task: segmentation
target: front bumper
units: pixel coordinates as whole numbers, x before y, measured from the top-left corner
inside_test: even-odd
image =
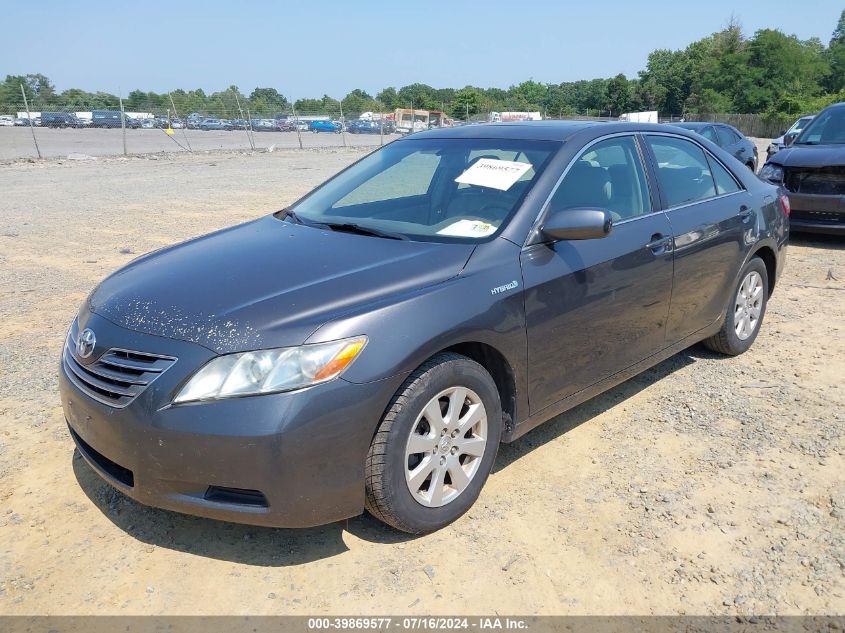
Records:
[[[365,384],[354,384],[341,379],[295,392],[220,400],[212,402],[169,405],[172,396],[191,373],[214,355],[200,346],[125,330],[98,316],[91,314],[81,326],[92,328],[104,345],[179,357],[173,366],[124,408],[116,408],[93,399],[75,385],[62,362],[59,383],[63,409],[72,436],[82,456],[99,475],[120,491],[144,504],[215,519],[266,526],[303,527],[324,524],[359,514],[364,506],[364,465],[369,444],[389,399],[401,383],[402,376]],[[98,348],[92,358],[104,352]]]
[[[791,208],[790,223],[790,230],[797,232],[820,233],[828,234],[845,235],[845,196],[831,195],[818,195],[793,193],[788,193]]]

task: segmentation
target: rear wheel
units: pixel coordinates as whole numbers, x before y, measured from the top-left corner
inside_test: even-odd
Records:
[[[714,351],[729,355],[738,355],[748,350],[756,339],[766,311],[768,292],[768,274],[764,262],[758,257],[753,257],[743,268],[739,277],[739,281],[731,300],[721,330],[714,336],[704,341],[705,345]]]
[[[427,361],[407,379],[395,396],[371,444],[366,463],[366,508],[375,517],[400,530],[416,534],[434,531],[454,521],[466,512],[476,500],[491,470],[499,444],[502,422],[501,406],[495,383],[485,369],[470,359],[454,353],[442,353]]]

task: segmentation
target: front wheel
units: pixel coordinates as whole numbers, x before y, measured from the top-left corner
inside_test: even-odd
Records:
[[[724,322],[720,331],[704,341],[705,346],[714,351],[733,356],[743,353],[749,349],[757,337],[765,314],[769,292],[768,281],[768,273],[764,262],[758,257],[753,257],[742,269],[736,289],[728,306]]]
[[[493,466],[501,435],[502,415],[498,391],[489,373],[478,363],[455,353],[442,353],[429,360],[409,376],[394,397],[371,443],[366,462],[366,509],[378,519],[404,532],[419,534],[434,531],[456,520],[474,504]]]

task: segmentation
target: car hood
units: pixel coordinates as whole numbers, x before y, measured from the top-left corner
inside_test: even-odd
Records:
[[[819,168],[845,164],[845,145],[794,145],[780,151],[771,159],[771,162],[787,167]]]
[[[200,344],[218,353],[299,345],[319,326],[353,308],[397,297],[448,280],[461,272],[473,250],[473,244],[449,244],[395,240],[337,232],[284,222],[270,216],[145,255],[109,276],[90,295],[86,308],[121,326],[136,331]]]

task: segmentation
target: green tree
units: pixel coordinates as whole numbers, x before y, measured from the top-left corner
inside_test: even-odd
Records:
[[[479,89],[471,86],[468,86],[456,92],[451,104],[451,116],[456,119],[467,120],[474,115],[479,113],[483,95]]]
[[[606,98],[607,108],[611,115],[619,115],[627,110],[630,102],[629,83],[625,75],[620,73],[607,82],[606,91]]]
[[[376,99],[383,104],[386,110],[392,110],[397,107],[398,97],[396,89],[392,87],[388,87],[376,94]]]

